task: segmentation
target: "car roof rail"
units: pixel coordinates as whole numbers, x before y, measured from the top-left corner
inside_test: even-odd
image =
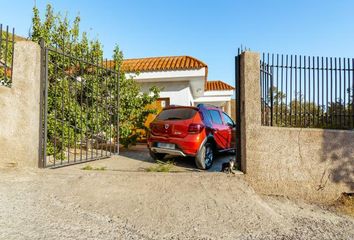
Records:
[[[200,103],[202,104],[198,104],[197,106],[198,108],[202,108],[205,107],[203,108],[207,107],[218,108],[220,108],[216,106],[211,104],[206,104]]]

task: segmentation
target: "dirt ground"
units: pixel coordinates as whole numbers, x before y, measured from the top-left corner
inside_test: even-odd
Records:
[[[122,149],[121,148],[119,157],[113,155],[111,158],[103,159],[99,161],[94,161],[83,164],[69,166],[70,169],[80,169],[84,166],[90,166],[94,168],[104,168],[108,170],[117,171],[129,172],[144,171],[150,167],[155,165],[155,161],[150,157],[146,145],[140,144],[135,146],[128,150]],[[196,168],[193,158],[177,157],[172,158],[168,157],[164,159],[164,163],[168,161],[173,162],[174,166],[171,172],[205,172]],[[222,163],[227,162],[231,159],[235,157],[233,153],[226,153],[217,155],[212,167],[207,172],[220,172]],[[239,171],[236,171],[237,174],[243,174]]]
[[[110,161],[117,165],[111,165],[104,171],[86,171],[81,169],[85,164],[51,170],[30,170],[0,169],[0,239],[354,239],[354,218],[334,211],[328,207],[312,205],[299,201],[293,201],[283,197],[263,196],[256,194],[243,178],[243,175],[229,175],[219,172],[179,171],[172,173],[161,173],[138,171],[131,171],[134,164],[137,169],[151,163],[137,160],[139,156],[131,152],[112,160],[103,160],[89,163],[98,166],[105,166]],[[129,159],[131,163],[123,163]],[[122,159],[122,164],[117,163]]]

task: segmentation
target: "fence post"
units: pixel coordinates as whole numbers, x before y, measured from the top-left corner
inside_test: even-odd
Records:
[[[240,165],[240,166],[242,170],[241,153],[241,108],[241,100],[240,93],[241,95],[240,86],[240,49],[238,49],[238,53],[236,57],[235,58],[235,84],[236,90],[235,92],[236,96],[235,107],[236,113],[235,111],[236,121],[236,137],[235,135],[236,141],[236,158]]]
[[[260,57],[259,53],[251,52],[247,51],[241,54],[240,63],[240,87],[241,95],[240,93],[241,110],[240,108],[241,116],[241,140],[242,144],[241,149],[241,169],[245,174],[249,170],[248,166],[249,164],[247,161],[248,154],[247,149],[249,149],[249,143],[248,139],[252,137],[250,133],[254,129],[261,126],[261,103],[260,80]]]
[[[120,69],[118,66],[116,76],[117,80],[116,85],[117,83],[117,153],[115,154],[119,155],[120,154],[119,149],[120,140],[119,142],[120,133],[119,128],[120,123],[119,125],[120,118],[119,114],[120,102]],[[117,62],[114,63],[117,64]]]
[[[352,60],[352,92],[351,90],[352,96],[352,101],[351,114],[350,118],[351,116],[351,128],[354,128],[354,57]]]
[[[40,76],[40,47],[35,43],[27,41],[16,42],[14,49],[13,72],[13,80],[11,88],[0,86],[0,111],[2,114],[0,120],[0,165],[24,167],[38,167],[39,120]]]

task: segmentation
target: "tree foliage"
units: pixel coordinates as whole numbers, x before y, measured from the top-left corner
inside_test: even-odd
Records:
[[[117,124],[119,116],[119,141],[126,147],[135,143],[136,136],[133,129],[143,127],[143,123],[150,111],[145,109],[145,106],[156,100],[159,93],[158,88],[154,87],[150,89],[149,93],[141,93],[139,85],[132,79],[126,79],[125,73],[118,74],[123,58],[123,53],[119,50],[118,46],[114,49],[113,56],[114,61],[104,61],[102,45],[98,39],[89,40],[87,33],[80,31],[80,19],[78,15],[71,24],[66,14],[54,13],[52,6],[47,5],[44,21],[40,17],[39,10],[34,6],[33,12],[31,40],[39,43],[43,40],[49,49],[48,54],[48,129],[47,154],[64,159],[64,151],[68,148],[77,148],[77,144],[89,146],[88,142],[111,141],[117,138]],[[118,109],[117,101],[118,97],[120,104]],[[118,80],[120,88],[118,96]]]
[[[1,30],[3,30],[0,37],[0,45],[1,43],[0,50],[0,87],[1,85],[9,87],[11,86],[12,63],[13,55],[13,35],[3,29]]]
[[[305,101],[303,97],[299,94],[296,95],[295,99],[288,99],[288,96],[277,88],[274,86],[269,88],[266,99],[262,100],[262,121],[264,125],[269,125],[271,121],[271,115],[273,118],[273,126],[301,127],[320,128],[345,129],[350,129],[354,126],[353,111],[354,102],[351,93],[354,91],[350,88],[346,89],[349,97],[345,104],[343,99],[337,99],[322,106],[310,101]],[[274,97],[270,97],[272,93]]]
[[[134,80],[130,78],[126,78],[123,73],[120,78],[120,104],[119,113],[120,135],[120,141],[123,146],[128,147],[135,144],[140,134],[135,131],[138,129],[146,129],[144,124],[147,118],[150,113],[156,113],[156,110],[145,107],[156,101],[159,95],[160,89],[157,87],[151,87],[148,93],[142,93],[140,87]],[[118,46],[116,46],[114,50],[114,54],[115,66],[117,72],[123,60],[123,55]]]

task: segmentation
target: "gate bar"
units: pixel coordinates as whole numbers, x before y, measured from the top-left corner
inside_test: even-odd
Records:
[[[45,43],[43,39],[41,39],[40,45],[41,49],[40,64],[41,62],[40,85],[40,101],[39,128],[39,153],[38,157],[39,157],[38,167],[41,168],[45,168],[46,166],[46,152],[47,130],[47,102],[48,88],[47,84],[48,72],[47,65],[48,67],[48,53],[45,47]]]
[[[241,162],[241,114],[241,98],[240,93],[241,95],[240,82],[240,60],[241,54],[240,49],[238,49],[238,53],[236,57],[235,58],[235,74],[236,100],[235,108],[236,108],[236,157],[236,161],[240,164],[240,168],[242,169]]]

